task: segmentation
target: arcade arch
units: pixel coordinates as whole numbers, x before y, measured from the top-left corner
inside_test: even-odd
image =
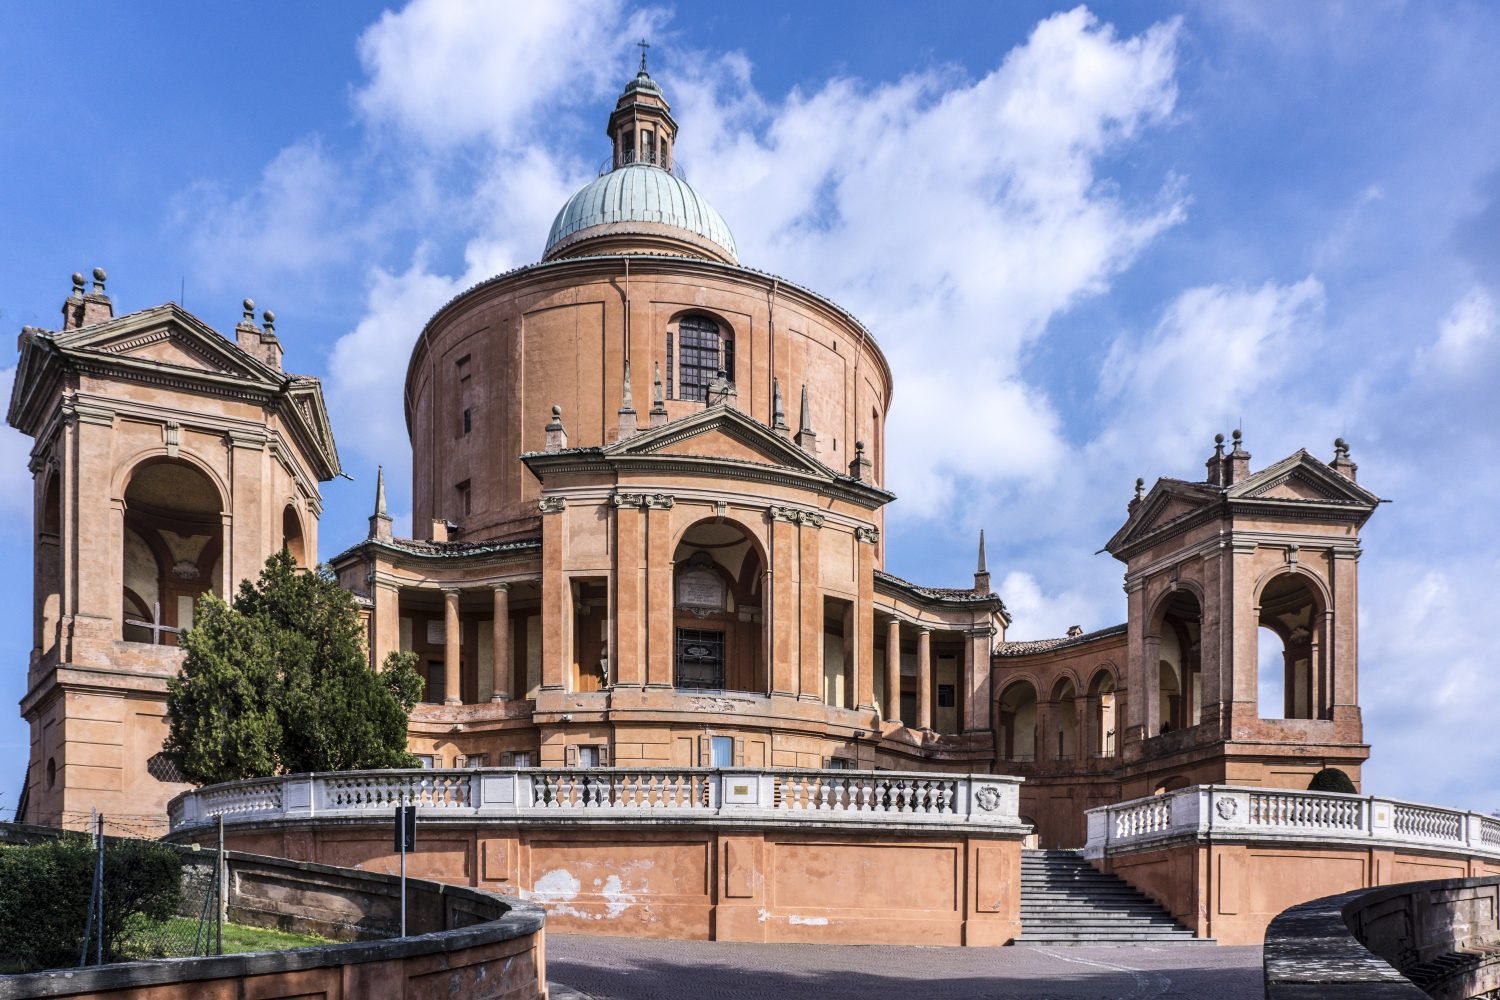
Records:
[[[1113,674],[1108,668],[1102,668],[1095,673],[1089,687],[1090,725],[1095,755],[1102,757],[1112,757],[1116,755],[1117,735],[1117,715],[1116,682]]]
[[[301,568],[310,568],[307,559],[307,547],[302,527],[302,523],[294,504],[289,502],[283,510],[282,523],[282,545],[291,555],[296,565]]]
[[[766,560],[758,540],[747,528],[729,519],[712,518],[696,522],[684,531],[674,551],[673,610],[673,680],[677,688],[769,693],[769,679],[763,621],[763,589]]]
[[[1053,722],[1049,736],[1049,756],[1060,761],[1073,760],[1079,756],[1077,713],[1077,690],[1072,678],[1064,677],[1057,682],[1052,693],[1052,710]]]
[[[1000,759],[1021,762],[1035,761],[1037,752],[1037,696],[1035,687],[1028,680],[1018,680],[1013,682],[1002,691],[998,704],[997,718],[998,726],[998,755]]]
[[[1177,589],[1165,597],[1159,608],[1155,634],[1156,670],[1148,670],[1148,680],[1155,685],[1158,723],[1154,735],[1194,726],[1201,721],[1202,701],[1201,627],[1203,610],[1196,594],[1187,589]]]

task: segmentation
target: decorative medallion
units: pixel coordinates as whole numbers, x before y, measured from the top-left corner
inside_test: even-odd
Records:
[[[1230,820],[1234,818],[1238,810],[1238,804],[1237,800],[1229,798],[1222,798],[1217,801],[1215,808],[1220,818],[1226,820]]]
[[[1002,796],[999,790],[992,786],[984,786],[977,791],[975,797],[976,802],[980,809],[987,812],[993,811],[1001,805]]]

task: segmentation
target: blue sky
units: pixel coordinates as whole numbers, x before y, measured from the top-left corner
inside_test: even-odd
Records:
[[[349,481],[325,486],[324,557],[362,536],[377,461],[392,469],[392,507],[408,509],[400,385],[409,344],[435,306],[472,282],[537,258],[553,213],[607,155],[602,124],[644,36],[682,128],[678,152],[692,182],[729,219],[745,262],[828,293],[872,326],[897,374],[887,462],[898,500],[888,520],[889,569],[935,585],[966,581],[978,528],[988,529],[990,567],[1023,639],[1123,621],[1119,565],[1095,552],[1120,521],[1135,475],[1199,477],[1214,434],[1241,424],[1257,468],[1304,446],[1327,460],[1336,434],[1350,439],[1363,484],[1392,499],[1367,526],[1361,570],[1361,695],[1371,744],[1366,790],[1487,810],[1500,808],[1500,761],[1484,646],[1500,562],[1491,522],[1500,485],[1494,387],[1500,374],[1500,104],[1500,7],[1478,3],[944,4],[465,4],[378,5],[8,5],[0,25],[0,327],[55,326],[71,272],[104,265],[119,312],[178,298],[222,331],[231,329],[245,295],[276,311],[290,369],[324,377]],[[0,438],[0,559],[30,567],[28,444],[9,429]],[[24,688],[31,583],[22,571],[0,583],[0,700],[15,706]],[[19,715],[0,711],[0,811],[13,806],[27,739]]]

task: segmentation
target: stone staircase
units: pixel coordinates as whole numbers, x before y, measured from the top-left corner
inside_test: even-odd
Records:
[[[1077,851],[1047,850],[1023,850],[1022,857],[1021,919],[1022,934],[1014,940],[1018,944],[1068,945],[1180,944],[1213,943],[1212,939],[1196,939],[1191,932],[1176,922],[1165,909],[1118,877],[1096,871]]]

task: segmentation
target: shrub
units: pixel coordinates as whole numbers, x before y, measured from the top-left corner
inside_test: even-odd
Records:
[[[1356,794],[1358,790],[1345,771],[1337,768],[1329,767],[1321,770],[1314,775],[1308,787],[1308,791],[1317,791]]]
[[[38,844],[0,847],[0,950],[5,956],[5,971],[73,967],[78,962],[87,925],[90,893],[95,867],[95,850],[88,837],[70,834]],[[106,841],[104,873],[105,880],[104,953],[107,962],[118,957],[120,940],[135,915],[159,922],[175,914],[181,901],[181,861],[174,847],[151,841]]]

